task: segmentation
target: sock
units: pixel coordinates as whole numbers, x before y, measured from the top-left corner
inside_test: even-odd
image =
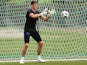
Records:
[[[24,57],[21,57],[21,59],[24,59]]]
[[[41,55],[38,55],[38,59],[41,59]]]

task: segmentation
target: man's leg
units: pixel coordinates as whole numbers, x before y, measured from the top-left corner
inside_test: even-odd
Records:
[[[21,60],[20,58],[20,63],[23,64],[24,62],[24,57],[26,54],[28,48],[28,44],[30,43],[25,43],[23,48],[22,51],[21,56],[22,54]]]
[[[43,43],[44,45],[43,41],[39,41],[41,42],[38,42],[38,51],[37,49],[38,56],[38,60],[37,58],[38,62],[46,62],[46,60],[41,59],[41,54]]]
[[[23,64],[24,62],[24,57],[26,53],[28,48],[30,35],[28,31],[27,33],[25,30],[24,35],[24,41],[25,43],[23,48],[22,51],[21,56],[22,54],[21,60],[20,58],[20,63]]]
[[[38,53],[38,59],[37,57],[38,62],[46,62],[46,61],[41,59],[41,52],[42,50],[43,42],[38,32],[36,31],[34,31],[31,35],[34,39],[35,40],[36,40],[38,44],[37,55]]]
[[[42,55],[41,54],[43,43],[43,41],[39,41],[41,42],[38,42],[38,50],[37,51],[38,55]]]
[[[30,43],[25,43],[24,47],[21,54],[22,56],[23,57],[24,57],[27,51],[28,47],[28,44]]]

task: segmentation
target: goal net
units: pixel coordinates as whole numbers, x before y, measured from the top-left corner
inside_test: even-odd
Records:
[[[52,17],[51,19],[46,22],[43,21],[39,19],[37,22],[37,29],[39,32],[44,42],[44,45],[42,51],[42,58],[50,60],[54,60],[65,59],[86,59],[87,57],[87,0],[38,0],[39,4],[39,11],[41,11],[46,8],[50,8],[49,9],[53,8],[55,9],[57,13],[53,16]],[[21,57],[21,51],[23,47],[24,43],[23,36],[24,29],[24,25],[26,21],[25,15],[26,17],[26,12],[30,7],[30,2],[33,0],[0,0],[0,62],[5,61],[12,61],[10,60],[16,61],[20,59]],[[37,57],[37,44],[31,37],[30,41],[29,46],[27,53],[25,57],[26,60],[35,60]],[[68,11],[70,15],[69,16],[68,18],[62,18],[60,13],[65,10]]]

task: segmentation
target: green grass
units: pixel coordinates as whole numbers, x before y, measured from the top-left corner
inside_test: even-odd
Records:
[[[18,64],[20,63],[16,62],[11,63],[13,62],[9,63],[0,63],[0,65],[87,65],[87,61],[57,61],[53,62],[48,62],[44,63],[32,62],[26,62],[23,64]]]
[[[41,30],[40,33],[43,40],[45,42],[43,47],[42,54],[42,58],[47,59],[54,59],[52,60],[67,58],[78,58],[83,57],[81,58],[86,57],[87,57],[87,41],[86,32],[85,34],[81,32],[82,33],[78,32],[74,32],[62,31],[58,31],[56,30],[55,32],[50,30],[51,31],[45,31]],[[5,37],[1,38],[0,39],[0,57],[1,59],[6,58],[20,58],[21,56],[21,51],[23,47],[24,43],[23,38],[12,38],[14,37],[8,38],[9,37],[5,38],[7,37],[3,38]],[[29,48],[27,53],[25,57],[25,58],[30,59],[36,59],[37,57],[37,52],[36,54],[37,50],[37,44],[31,37],[30,41]],[[52,65],[52,63],[55,64],[53,63],[57,64],[57,63],[62,65],[62,63],[67,65],[67,62],[48,62],[44,64],[48,64],[47,65],[51,63]],[[37,64],[39,63],[34,63],[36,62],[32,63],[30,61],[30,64],[34,65]],[[77,62],[69,62],[69,64],[72,63],[77,64]],[[29,63],[24,63],[27,65]],[[84,63],[86,62],[82,61],[80,62],[84,62]],[[15,63],[13,64],[17,64],[19,63]],[[10,62],[9,65],[11,64]],[[3,62],[2,64],[4,64]],[[41,64],[40,62],[39,64]]]
[[[42,57],[47,59],[49,58],[53,59],[64,58],[82,57],[86,57],[87,55],[87,49],[86,51],[87,47],[87,44],[86,46],[87,39],[86,34],[77,32],[71,32],[65,31],[67,32],[58,31],[52,32],[54,31],[40,31],[40,33],[44,42],[45,42],[44,46],[42,52],[43,50],[42,55]],[[0,38],[0,53],[1,51],[0,56],[0,58],[20,58],[20,55],[22,54],[20,54],[24,44],[23,38],[6,38],[2,37],[4,38]],[[26,58],[35,59],[37,56],[37,52],[36,54],[37,50],[37,44],[31,37],[30,42],[30,43],[28,51],[26,55]]]

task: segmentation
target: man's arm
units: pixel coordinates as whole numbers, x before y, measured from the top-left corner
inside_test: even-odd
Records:
[[[45,21],[46,21],[51,17],[47,16],[41,15],[41,19]]]
[[[40,14],[36,14],[30,13],[29,16],[33,18],[36,18],[41,17],[42,20],[47,21],[50,17],[49,16],[45,16]]]
[[[29,16],[33,18],[37,18],[41,16],[41,14],[36,14],[30,13]]]

